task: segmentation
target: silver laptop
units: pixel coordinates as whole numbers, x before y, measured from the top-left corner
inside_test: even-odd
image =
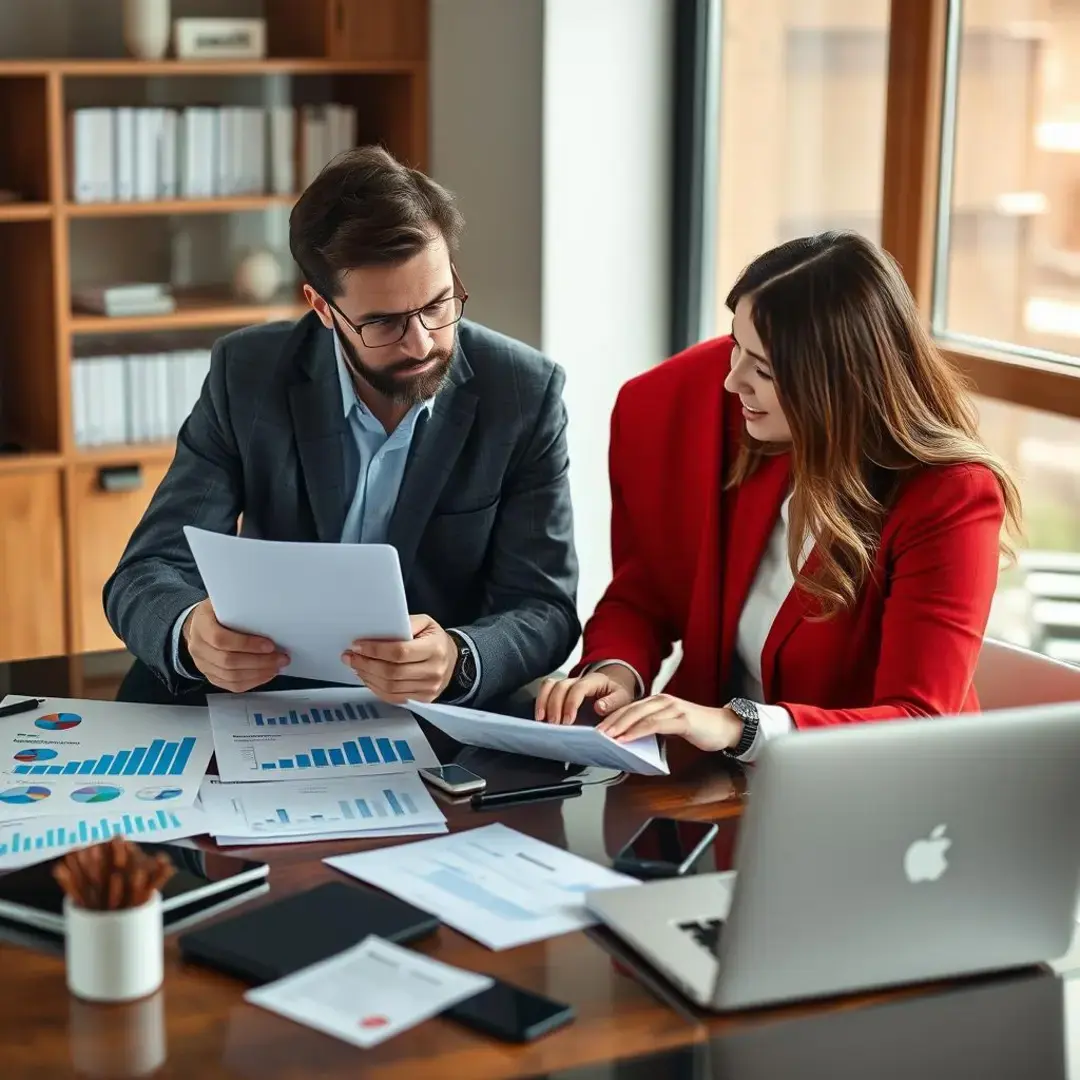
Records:
[[[938,719],[899,720],[793,733],[768,743],[754,771],[732,871],[589,893],[586,902],[595,915],[701,1006],[728,1010],[1008,968],[1056,959],[1072,942],[1080,862],[1080,702]]]

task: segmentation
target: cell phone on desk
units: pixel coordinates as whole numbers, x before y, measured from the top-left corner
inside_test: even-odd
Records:
[[[457,764],[443,766],[419,769],[420,776],[430,784],[452,795],[463,795],[483,791],[487,783],[486,779]]]
[[[444,1015],[476,1030],[506,1041],[517,1042],[531,1041],[574,1020],[574,1007],[497,980],[494,985],[474,996],[449,1008]]]
[[[650,818],[618,853],[613,860],[613,869],[640,878],[678,877],[687,874],[699,860],[717,836],[719,829],[716,823],[688,821],[666,818]]]

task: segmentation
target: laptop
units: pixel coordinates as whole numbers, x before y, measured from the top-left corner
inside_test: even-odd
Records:
[[[701,1007],[724,1011],[999,970],[1052,960],[1066,952],[1072,940],[1080,863],[1080,702],[937,719],[895,720],[792,733],[768,742],[754,770],[732,871],[587,893],[587,907]]]

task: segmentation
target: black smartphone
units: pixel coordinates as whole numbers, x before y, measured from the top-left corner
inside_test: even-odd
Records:
[[[497,980],[494,985],[474,996],[447,1009],[443,1015],[486,1034],[511,1042],[528,1042],[571,1022],[576,1014],[571,1006]]]
[[[657,878],[682,876],[692,869],[717,836],[719,829],[716,823],[688,821],[665,818],[650,818],[618,853],[613,860],[613,869],[640,878]]]

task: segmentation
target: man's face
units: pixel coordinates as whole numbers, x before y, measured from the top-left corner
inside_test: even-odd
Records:
[[[390,402],[410,406],[433,396],[444,383],[451,365],[456,333],[455,324],[429,331],[416,316],[410,319],[401,340],[376,347],[366,343],[395,337],[400,331],[400,313],[424,308],[435,314],[445,311],[448,305],[439,305],[455,292],[449,252],[441,236],[407,261],[395,266],[362,267],[347,272],[343,277],[341,294],[330,299],[352,325],[370,324],[360,336],[317,294],[305,286],[305,292],[324,325],[336,332],[352,372]],[[433,326],[442,318],[427,318]]]

